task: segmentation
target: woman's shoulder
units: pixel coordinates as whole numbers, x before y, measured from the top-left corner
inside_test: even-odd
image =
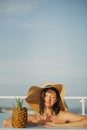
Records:
[[[67,118],[65,117],[72,115],[72,113],[67,111],[60,111],[58,115],[59,116],[65,118],[63,117]]]
[[[60,111],[58,115],[58,117],[59,117],[66,122],[69,122],[72,118],[73,117],[75,116],[72,116],[72,113],[67,111]]]
[[[63,111],[61,110],[58,115],[63,115],[64,113],[64,116],[67,112],[68,111]]]
[[[77,119],[84,119],[85,117],[85,116],[77,114],[78,113],[75,113],[67,111],[60,111],[59,114],[61,117],[67,120],[71,121]]]
[[[72,112],[66,111],[61,111],[60,110],[59,115],[66,116],[73,115],[77,115],[77,114]]]

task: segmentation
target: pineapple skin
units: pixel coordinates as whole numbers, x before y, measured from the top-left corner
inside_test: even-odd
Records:
[[[27,113],[27,109],[25,107],[19,108],[17,107],[13,109],[12,114],[12,126],[15,128],[23,128],[27,127],[27,118],[28,114]]]

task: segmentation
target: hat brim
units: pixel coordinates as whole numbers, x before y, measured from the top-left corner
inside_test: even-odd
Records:
[[[60,102],[60,109],[62,110],[66,110],[66,107],[63,102],[65,94],[66,91],[64,86],[61,84],[53,84],[49,83],[51,84],[46,84],[42,87],[38,86],[32,86],[28,91],[27,97],[25,99],[26,101],[29,105],[34,111],[39,112],[39,108],[40,96],[40,92],[41,92],[43,88],[45,88],[46,85],[53,85],[53,87],[57,89],[59,91],[61,99]]]

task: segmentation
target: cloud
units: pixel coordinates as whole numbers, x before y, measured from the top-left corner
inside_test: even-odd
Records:
[[[22,29],[55,29],[56,28],[55,25],[51,26],[50,24],[38,23],[35,22],[31,23],[20,23],[18,27]]]
[[[3,0],[1,1],[0,2],[0,13],[11,14],[20,14],[28,12],[30,12],[36,9],[42,4],[44,4],[42,3],[46,1],[47,0],[42,1],[44,0]]]
[[[47,2],[49,0],[4,0],[0,1],[0,15],[3,15],[3,17],[0,17],[0,26],[3,27],[12,27],[20,29],[39,29],[44,28],[46,27],[47,29],[48,25],[41,24],[37,22],[36,24],[35,20],[33,23],[29,21],[29,22],[27,21],[26,23],[23,18],[23,17],[26,13],[26,16],[32,13],[33,12],[34,12],[41,6]],[[20,15],[20,19],[18,19],[18,15]],[[14,17],[15,16],[17,17]]]
[[[18,19],[9,19],[6,21],[0,21],[0,26],[3,27],[11,27],[19,29],[41,29],[39,30],[44,29],[54,29],[57,27],[55,25],[45,24],[43,23],[45,22],[41,23],[35,22],[35,21],[31,23],[32,22],[25,22],[21,20],[21,21],[16,20]]]
[[[0,64],[0,83],[13,83],[24,82],[30,80],[37,80],[35,79],[43,80],[43,77],[47,80],[52,77],[55,79],[59,78],[60,77],[65,78],[76,77],[74,78],[79,77],[87,77],[87,73],[86,68],[70,68],[68,67],[64,64],[63,64],[60,66],[58,61],[55,61],[51,59],[45,58],[46,59],[41,58],[36,59],[36,57],[28,59],[30,58],[28,58],[20,60],[10,60],[6,61],[5,59],[5,61],[3,60]]]

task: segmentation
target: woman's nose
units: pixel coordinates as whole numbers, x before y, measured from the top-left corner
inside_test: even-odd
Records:
[[[51,97],[49,95],[48,100],[49,101],[51,101]]]

